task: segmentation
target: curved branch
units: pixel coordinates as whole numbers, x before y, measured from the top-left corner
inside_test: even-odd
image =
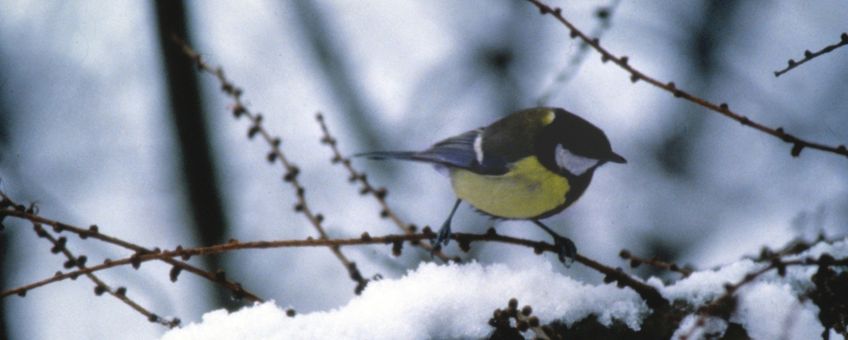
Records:
[[[785,142],[792,145],[791,156],[798,157],[804,148],[810,148],[848,157],[848,148],[844,145],[832,146],[803,139],[788,133],[782,127],[774,128],[768,127],[730,109],[726,103],[716,104],[677,88],[674,82],[664,83],[640,71],[629,65],[629,58],[625,56],[618,57],[601,46],[598,38],[591,38],[581,31],[563,16],[561,8],[553,8],[538,0],[527,0],[539,9],[542,15],[551,14],[570,31],[570,37],[580,39],[590,46],[600,54],[603,62],[610,61],[630,74],[630,81],[635,82],[642,80],[672,94],[676,97],[681,98],[720,114],[739,123],[780,139]]]
[[[0,196],[11,208],[0,210],[0,221],[4,217],[14,217],[27,220],[32,223],[36,223],[50,226],[54,231],[58,233],[66,231],[76,234],[82,239],[91,238],[127,249],[137,253],[151,253],[156,251],[122,239],[102,233],[95,224],[86,229],[43,217],[32,212],[17,208],[22,206],[13,202],[5,193],[0,192]],[[244,298],[254,302],[262,302],[263,300],[257,295],[242,287],[241,283],[224,278],[222,279],[220,274],[216,274],[200,268],[180,260],[172,258],[163,258],[162,260],[180,271],[184,270],[217,284],[233,292],[234,297],[239,298]]]
[[[364,232],[360,238],[336,239],[313,239],[240,242],[233,240],[228,243],[205,247],[187,248],[178,247],[172,250],[163,251],[156,249],[151,252],[137,252],[131,256],[116,260],[106,260],[101,264],[63,273],[58,272],[53,276],[22,286],[0,292],[0,297],[25,294],[30,290],[56,282],[68,279],[74,279],[79,276],[120,266],[131,265],[137,269],[144,262],[156,260],[172,259],[179,257],[185,260],[193,256],[215,254],[239,250],[278,248],[325,247],[336,248],[347,246],[381,244],[391,245],[396,254],[400,252],[403,244],[431,239],[434,235],[430,229],[425,227],[422,233],[373,237]],[[660,308],[670,305],[656,289],[629,275],[620,268],[611,268],[577,253],[576,261],[605,275],[605,282],[617,282],[620,287],[629,287],[635,291],[653,308]],[[553,244],[501,235],[490,229],[486,234],[453,233],[450,237],[457,241],[462,249],[468,249],[471,242],[485,241],[516,245],[531,248],[538,254],[546,252],[557,253],[558,249]]]
[[[537,101],[538,106],[548,106],[549,101],[557,91],[557,86],[562,85],[566,83],[575,77],[589,52],[589,45],[582,41],[578,46],[576,51],[569,59],[565,67],[557,73],[552,82],[548,84],[546,88],[542,90],[542,94]],[[609,4],[596,10],[597,23],[596,27],[592,30],[591,35],[597,37],[601,37],[604,33],[610,29],[612,17],[622,0],[612,0]]]
[[[201,55],[177,36],[173,37],[174,42],[180,46],[184,54],[202,71],[214,76],[221,85],[221,90],[234,101],[231,111],[236,119],[246,117],[251,123],[247,135],[250,140],[258,134],[270,146],[271,150],[267,156],[267,160],[273,164],[278,160],[284,170],[283,181],[289,183],[294,190],[296,198],[295,211],[303,214],[318,233],[321,238],[327,239],[328,235],[323,224],[324,216],[312,210],[305,198],[305,189],[299,180],[300,169],[286,157],[281,148],[281,138],[273,136],[263,125],[263,117],[260,113],[251,111],[242,101],[243,90],[226,77],[222,67],[214,67],[204,61]],[[351,279],[356,282],[355,293],[359,294],[365,287],[369,281],[360,272],[355,262],[351,260],[337,248],[330,248],[330,250],[346,269]]]
[[[144,316],[148,321],[158,323],[169,328],[177,327],[181,322],[179,318],[164,318],[154,313],[126,295],[126,287],[113,288],[93,273],[85,273],[84,275],[95,284],[94,292],[96,296],[100,296],[106,293],[112,296]],[[79,256],[75,256],[66,246],[66,240],[64,237],[56,238],[45,230],[41,224],[36,222],[31,222],[35,233],[41,238],[48,240],[52,246],[51,252],[56,253],[62,253],[67,260],[65,263],[65,268],[76,268],[84,269],[87,257],[83,255]]]

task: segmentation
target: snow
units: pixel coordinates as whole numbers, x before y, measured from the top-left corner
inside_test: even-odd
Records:
[[[286,317],[284,309],[271,302],[255,305],[230,314],[223,310],[214,311],[204,315],[201,323],[189,325],[166,334],[162,339],[240,339],[340,338],[375,339],[478,338],[487,336],[493,329],[487,324],[494,310],[506,307],[510,298],[517,298],[520,306],[531,305],[535,314],[544,324],[559,319],[569,324],[593,314],[598,314],[600,323],[608,325],[616,318],[634,329],[639,329],[641,319],[649,310],[634,291],[617,288],[614,284],[589,285],[555,272],[548,262],[540,261],[520,268],[511,268],[503,264],[483,265],[476,263],[443,265],[425,264],[397,280],[384,280],[371,283],[361,296],[354,298],[346,306],[330,311],[304,314],[291,318]]]
[[[699,339],[703,338],[707,335],[718,334],[723,334],[727,329],[728,325],[726,321],[720,318],[714,317],[709,317],[705,319],[703,326],[699,327],[695,327],[698,317],[697,315],[691,314],[683,319],[675,333],[672,335],[672,339],[679,339],[680,337],[687,336],[691,339]]]
[[[731,317],[732,321],[739,322],[753,339],[778,339],[782,338],[797,339],[815,339],[819,338],[824,329],[817,317],[818,308],[810,302],[801,303],[789,285],[760,282],[748,287],[741,293],[737,312]]]
[[[338,338],[373,339],[481,338],[490,334],[493,329],[487,323],[495,309],[504,308],[511,297],[519,300],[519,306],[531,305],[535,314],[544,325],[558,319],[569,325],[594,314],[603,325],[610,325],[615,319],[638,331],[642,321],[651,311],[635,292],[629,289],[619,289],[613,284],[594,284],[583,283],[558,272],[540,256],[538,260],[518,265],[468,263],[464,264],[424,264],[397,279],[386,279],[371,283],[361,296],[353,298],[347,305],[331,310],[300,314],[292,318],[285,316],[285,309],[272,302],[266,302],[231,313],[221,310],[206,313],[200,321],[166,333],[162,339],[239,339]],[[738,293],[738,304],[729,321],[741,325],[753,339],[817,339],[824,329],[817,317],[818,309],[811,301],[798,298],[811,287],[810,278],[816,268],[811,266],[790,266],[782,277],[772,271],[741,287]],[[748,273],[758,270],[766,264],[744,259],[710,270],[700,271],[667,285],[656,278],[649,278],[648,283],[656,288],[669,300],[686,301],[694,309],[724,293],[724,284],[738,282]],[[707,318],[702,327],[694,327],[698,316],[689,314],[681,323],[673,337],[691,333],[690,339],[697,339],[706,334],[723,334],[728,327],[727,321],[714,317]],[[845,240],[831,244],[821,244],[791,258],[816,257],[825,252],[840,257],[848,253],[848,244]]]
[[[658,278],[650,278],[647,283],[661,290],[662,295],[670,300],[683,300],[688,302],[697,307],[715,298],[724,293],[724,284],[730,282],[738,282],[749,272],[762,268],[765,264],[756,264],[750,260],[741,260],[722,267],[714,271],[709,270],[696,272],[692,273],[689,277],[682,279],[669,286],[665,286]]]
[[[824,329],[817,316],[819,311],[816,305],[799,297],[812,288],[811,277],[817,271],[817,266],[789,266],[785,276],[781,277],[774,271],[767,272],[751,283],[740,288],[737,308],[731,316],[730,321],[741,324],[751,338],[756,339],[819,339]],[[699,306],[724,293],[724,284],[739,282],[748,273],[762,269],[766,264],[744,259],[726,265],[716,269],[697,272],[668,286],[663,286],[659,279],[651,278],[648,282],[659,289],[666,298],[674,300],[683,300],[694,306]],[[820,243],[797,255],[787,256],[784,260],[816,258],[826,253],[837,258],[848,257],[848,239],[830,244]],[[726,329],[727,325],[721,319],[709,318],[703,329],[693,332],[691,338],[698,339],[698,335]],[[690,315],[681,324],[674,336],[686,334],[691,330],[696,318]]]

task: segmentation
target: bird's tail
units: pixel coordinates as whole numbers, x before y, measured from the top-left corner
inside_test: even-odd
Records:
[[[394,159],[407,160],[420,160],[416,157],[418,152],[406,151],[377,151],[375,152],[368,152],[355,154],[354,157],[364,157],[369,159],[378,160]]]

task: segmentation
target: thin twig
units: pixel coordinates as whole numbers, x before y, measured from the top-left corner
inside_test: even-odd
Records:
[[[233,240],[228,243],[204,247],[188,248],[178,247],[172,250],[163,251],[157,248],[153,252],[143,253],[136,253],[131,256],[115,260],[107,260],[100,264],[69,272],[62,273],[25,285],[0,292],[0,297],[24,294],[30,290],[63,280],[72,279],[82,275],[121,266],[130,265],[137,269],[143,262],[173,258],[187,259],[193,256],[215,254],[232,251],[254,249],[320,247],[340,248],[346,246],[381,244],[391,245],[398,253],[405,242],[418,242],[432,238],[435,234],[426,227],[422,233],[407,235],[389,235],[378,237],[373,237],[365,233],[360,238],[336,239],[313,239],[241,242]],[[626,274],[619,268],[611,268],[578,254],[576,261],[606,275],[605,282],[616,282],[623,287],[629,287],[635,291],[653,308],[659,307],[669,304],[656,289]],[[527,247],[539,254],[546,252],[556,253],[559,249],[548,243],[501,235],[491,231],[481,234],[453,233],[451,238],[467,247],[470,243],[479,241],[496,242]]]
[[[572,38],[578,38],[585,42],[600,54],[603,62],[611,61],[630,74],[630,81],[635,82],[642,80],[672,94],[677,98],[681,98],[720,114],[744,125],[778,138],[792,146],[790,154],[794,157],[798,157],[804,148],[811,148],[844,156],[848,159],[848,149],[845,145],[831,146],[803,139],[788,133],[781,127],[771,128],[755,121],[730,109],[727,103],[715,104],[676,87],[674,82],[663,83],[632,67],[627,56],[618,57],[601,46],[598,38],[591,38],[580,30],[563,16],[561,8],[553,8],[538,0],[527,0],[539,9],[542,15],[550,14],[568,29]]]
[[[221,85],[221,90],[234,101],[231,111],[236,118],[246,117],[251,123],[248,132],[248,137],[252,138],[259,134],[271,149],[267,157],[269,162],[274,163],[278,160],[284,171],[283,180],[293,187],[297,201],[294,208],[298,212],[302,213],[318,233],[320,238],[327,239],[328,235],[322,223],[324,218],[322,214],[313,211],[305,199],[305,189],[298,178],[300,170],[294,163],[287,158],[280,147],[282,140],[278,137],[273,137],[262,123],[263,118],[261,114],[252,112],[242,101],[242,90],[226,77],[222,67],[213,67],[204,61],[201,55],[195,51],[181,39],[174,37],[174,42],[181,46],[185,55],[194,62],[199,69],[215,77]],[[342,264],[348,272],[349,276],[356,284],[354,291],[357,295],[363,291],[369,280],[361,274],[356,264],[338,249],[331,247],[330,249],[335,256]]]
[[[155,252],[155,249],[150,249],[128,241],[103,233],[98,226],[93,225],[86,229],[43,217],[37,214],[21,209],[17,209],[12,208],[0,211],[0,216],[8,216],[20,218],[27,220],[31,222],[50,226],[55,232],[59,233],[66,231],[73,233],[84,239],[90,238],[131,250],[136,253],[146,253]],[[190,264],[186,262],[171,258],[164,258],[163,261],[173,266],[171,280],[175,282],[176,278],[175,271],[186,271],[206,279],[231,291],[235,298],[244,298],[254,302],[262,302],[263,300],[255,294],[248,290],[242,287],[240,283],[227,279],[220,271],[213,273]],[[12,207],[21,206],[13,201],[4,193],[0,190],[0,197]]]
[[[827,237],[823,234],[819,234],[813,241],[807,241],[800,239],[792,240],[779,249],[773,250],[767,247],[762,248],[759,255],[751,259],[757,262],[765,262],[772,261],[776,258],[784,258],[788,256],[799,254],[808,250],[819,243],[832,244],[835,242],[846,239],[847,235],[835,236]]]
[[[785,68],[780,70],[774,71],[775,78],[783,74],[788,72],[793,69],[817,57],[830,52],[834,50],[843,46],[848,45],[848,33],[842,33],[840,37],[840,42],[827,46],[816,52],[812,52],[809,50],[805,50],[804,56],[801,60],[797,61],[793,59],[789,59]]]
[[[558,87],[566,83],[576,75],[589,52],[589,45],[581,40],[576,51],[569,59],[565,67],[559,72],[551,83],[543,90],[541,95],[537,102],[538,106],[546,106]],[[595,15],[598,19],[597,25],[591,33],[591,36],[600,38],[611,27],[612,17],[622,0],[612,0],[608,5],[597,9]]]
[[[625,260],[629,260],[630,267],[634,268],[644,263],[660,269],[666,270],[679,273],[684,277],[687,277],[692,274],[693,270],[678,265],[674,263],[663,261],[655,257],[653,258],[644,258],[631,254],[629,250],[624,249],[619,253],[619,257]]]
[[[93,273],[84,273],[85,276],[95,284],[94,293],[98,296],[107,293],[133,309],[144,316],[151,322],[155,322],[170,328],[176,327],[181,323],[179,318],[168,319],[157,315],[130,298],[126,294],[126,288],[122,287],[114,289]],[[41,238],[48,240],[52,245],[51,252],[56,253],[60,252],[66,257],[65,268],[74,268],[85,269],[86,257],[82,256],[77,257],[67,248],[66,244],[67,240],[63,237],[57,239],[47,231],[43,227],[40,223],[32,222],[34,232]]]
[[[359,182],[362,186],[360,193],[364,195],[369,194],[377,200],[381,207],[380,217],[389,219],[408,236],[416,232],[416,226],[404,222],[394,210],[390,208],[386,200],[388,192],[386,188],[375,188],[370,182],[366,174],[355,169],[349,157],[343,156],[337,145],[337,139],[333,137],[328,128],[322,113],[317,113],[316,118],[322,131],[322,143],[328,145],[333,154],[331,162],[335,164],[340,164],[347,170],[350,182]],[[459,262],[459,257],[452,258],[443,253],[441,249],[433,253],[434,255],[445,261],[454,261]],[[433,252],[433,248],[429,241],[421,241],[415,245],[429,252]]]

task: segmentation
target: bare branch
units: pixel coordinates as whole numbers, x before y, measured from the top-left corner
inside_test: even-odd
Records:
[[[170,328],[176,327],[181,323],[179,318],[168,319],[157,315],[127,296],[125,287],[121,287],[114,289],[93,273],[85,273],[83,274],[95,284],[94,294],[98,296],[107,293],[133,309],[144,316],[151,322],[158,323]],[[48,240],[52,245],[51,253],[61,253],[66,257],[65,268],[73,268],[86,269],[85,265],[87,261],[87,257],[83,255],[79,256],[75,256],[66,246],[67,239],[63,237],[57,239],[42,227],[41,223],[31,222],[35,233],[41,238]]]
[[[538,0],[527,0],[539,9],[542,15],[550,14],[568,29],[572,38],[579,38],[590,46],[601,55],[602,61],[610,61],[630,74],[630,80],[634,83],[641,80],[672,94],[677,98],[681,98],[727,117],[744,125],[778,138],[792,146],[790,154],[794,157],[798,157],[804,148],[811,148],[844,156],[848,159],[848,149],[845,145],[831,146],[803,139],[788,133],[782,127],[774,128],[768,127],[730,109],[727,103],[715,104],[676,87],[674,82],[664,83],[636,69],[629,64],[629,58],[625,56],[618,57],[601,46],[598,38],[591,38],[579,29],[563,16],[561,8],[553,8]]]
[[[259,134],[271,149],[267,156],[268,161],[273,164],[278,160],[284,171],[283,180],[293,187],[297,201],[294,207],[295,211],[303,214],[322,238],[327,240],[328,236],[323,225],[323,215],[312,210],[305,198],[305,189],[298,179],[300,169],[286,157],[281,148],[281,138],[272,136],[262,123],[263,117],[260,113],[253,113],[242,101],[242,90],[226,77],[221,67],[213,67],[204,61],[200,54],[194,51],[186,42],[174,36],[174,41],[181,47],[185,55],[194,62],[200,70],[213,76],[219,81],[222,91],[234,101],[231,111],[236,118],[246,117],[251,124],[247,136],[251,139]],[[356,284],[354,291],[357,295],[364,289],[369,280],[362,275],[356,264],[338,249],[331,247],[330,249],[335,256],[342,264],[348,272],[349,276]]]
[[[322,132],[322,143],[326,144],[331,150],[333,154],[331,162],[335,164],[341,164],[348,172],[350,182],[359,182],[362,186],[360,193],[364,195],[369,194],[377,200],[381,207],[380,215],[384,218],[388,218],[406,234],[410,235],[415,233],[417,228],[415,225],[404,222],[394,210],[390,208],[386,200],[388,192],[387,188],[375,188],[368,179],[367,175],[363,172],[357,171],[352,165],[350,158],[343,156],[338,147],[336,138],[331,135],[322,114],[318,112],[316,119],[320,125]],[[451,258],[445,254],[440,250],[437,250],[434,255],[445,261],[454,260],[452,261],[460,262],[458,257]],[[414,244],[429,252],[433,252],[433,248],[429,241],[422,241]]]
[[[565,67],[559,72],[551,83],[543,91],[536,103],[540,106],[546,106],[551,98],[555,93],[558,87],[566,83],[576,75],[589,52],[589,45],[581,40],[576,51],[569,59]],[[622,0],[612,0],[608,5],[598,8],[595,13],[598,22],[596,27],[591,31],[591,36],[600,37],[610,29],[613,15],[620,4]]]
[[[4,193],[0,190],[0,198],[11,208],[0,210],[0,219],[7,216],[21,218],[31,222],[50,226],[56,234],[65,231],[76,234],[82,239],[92,238],[106,243],[115,245],[132,251],[136,253],[150,253],[156,251],[122,239],[103,233],[97,225],[93,225],[86,229],[46,218],[27,210],[13,208],[22,206],[14,202]],[[169,258],[164,258],[163,261],[173,266],[171,280],[176,281],[175,271],[186,271],[219,285],[231,291],[236,299],[244,298],[254,302],[262,302],[263,300],[255,294],[246,289],[239,283],[228,279],[220,274],[211,272],[177,259]]]
[[[628,250],[624,249],[619,252],[619,257],[625,260],[629,260],[630,268],[635,268],[644,263],[660,269],[666,270],[679,273],[684,277],[687,277],[692,274],[693,270],[678,265],[674,263],[663,261],[655,257],[651,258],[645,258],[634,255]]]
[[[793,69],[815,58],[830,52],[834,50],[843,46],[848,45],[848,33],[842,33],[840,37],[840,42],[827,46],[816,52],[812,52],[809,50],[805,50],[804,56],[801,60],[797,61],[793,59],[789,59],[785,68],[780,70],[774,71],[775,78],[783,74],[788,72]]]
[[[421,233],[405,235],[389,235],[378,237],[373,237],[364,232],[360,238],[338,239],[314,239],[241,242],[234,240],[224,244],[204,247],[188,248],[178,247],[172,250],[163,251],[157,248],[150,252],[137,252],[131,256],[116,260],[106,260],[101,264],[65,273],[58,273],[54,276],[25,285],[0,292],[0,297],[24,294],[28,291],[45,285],[91,273],[120,266],[131,265],[138,270],[143,262],[177,258],[187,259],[193,256],[215,254],[239,250],[279,248],[326,247],[337,249],[346,246],[381,244],[391,245],[398,254],[405,242],[419,242],[433,238],[434,234],[430,229],[425,227]],[[605,275],[605,282],[616,282],[622,287],[630,287],[635,291],[653,308],[668,306],[668,302],[659,293],[656,289],[627,274],[620,268],[611,268],[577,253],[576,261]],[[547,252],[557,253],[558,249],[552,244],[496,234],[493,228],[483,234],[453,233],[451,238],[460,243],[462,249],[470,249],[470,243],[479,241],[496,242],[527,247],[533,249],[538,255]]]

